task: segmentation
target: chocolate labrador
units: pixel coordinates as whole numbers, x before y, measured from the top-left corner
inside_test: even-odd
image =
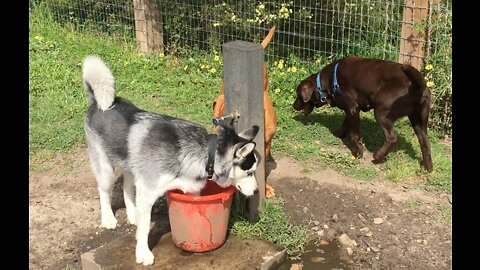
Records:
[[[348,56],[326,66],[317,73],[311,75],[302,81],[296,89],[297,97],[293,105],[296,110],[305,115],[310,114],[314,108],[329,104],[333,107],[337,107],[345,111],[346,116],[339,131],[335,132],[336,137],[344,138],[348,132],[353,142],[352,154],[359,158],[363,156],[363,148],[360,142],[359,119],[360,110],[364,112],[374,109],[374,115],[377,123],[383,130],[386,139],[382,147],[373,156],[375,162],[383,161],[388,152],[396,141],[396,135],[393,129],[393,122],[402,117],[407,116],[418,138],[421,147],[424,168],[431,173],[433,169],[429,140],[427,136],[427,128],[431,99],[431,91],[426,85],[425,77],[416,69],[410,65],[375,59],[369,59],[353,56]]]

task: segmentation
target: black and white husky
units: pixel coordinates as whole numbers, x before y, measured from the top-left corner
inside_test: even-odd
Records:
[[[118,224],[111,207],[111,194],[115,181],[121,173],[124,178],[124,196],[128,221],[137,225],[136,240],[136,262],[146,265],[154,264],[154,256],[148,246],[148,236],[150,229],[151,209],[156,200],[168,190],[179,189],[186,193],[199,193],[209,177],[223,187],[233,185],[246,196],[252,195],[258,187],[254,174],[259,156],[254,150],[255,146],[253,140],[259,129],[256,125],[237,134],[232,126],[222,125],[217,134],[208,134],[205,128],[185,120],[144,111],[138,108],[130,102],[115,95],[114,78],[108,67],[97,56],[88,56],[83,63],[83,78],[89,104],[84,124],[91,166],[97,182],[100,196],[101,216],[101,226],[112,230]]]

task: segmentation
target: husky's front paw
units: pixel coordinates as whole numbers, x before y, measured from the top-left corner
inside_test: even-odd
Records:
[[[136,249],[136,263],[146,265],[144,266],[151,265],[152,265],[154,261],[154,256],[152,252],[148,248]]]
[[[109,216],[111,217],[102,218],[102,222],[101,226],[107,229],[115,229],[117,224],[117,219],[113,216]]]
[[[127,218],[130,224],[135,225],[136,225],[136,218],[135,209],[133,208],[134,209],[130,208],[127,208]]]

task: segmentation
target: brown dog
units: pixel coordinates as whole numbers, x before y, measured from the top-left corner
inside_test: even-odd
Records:
[[[333,107],[337,107],[344,110],[346,115],[341,128],[335,135],[342,138],[349,133],[354,145],[353,146],[352,154],[357,157],[362,157],[363,149],[360,143],[359,116],[360,111],[368,111],[374,108],[374,114],[377,124],[383,129],[386,139],[383,145],[373,156],[376,162],[383,160],[392,146],[396,141],[396,135],[393,130],[393,122],[402,117],[407,116],[418,138],[421,147],[424,168],[431,173],[433,169],[429,141],[427,135],[427,127],[431,98],[431,91],[426,85],[425,77],[413,66],[382,60],[361,58],[354,56],[349,56],[325,66],[319,73],[312,74],[301,82],[296,89],[297,97],[293,105],[296,110],[306,115],[311,113],[315,107],[320,107],[328,103]]]
[[[276,131],[277,121],[276,113],[273,106],[268,94],[268,76],[266,64],[264,62],[263,69],[263,75],[264,83],[263,87],[264,97],[264,124],[265,132],[264,130],[265,144],[265,159],[268,159],[270,156],[271,142]],[[222,84],[220,95],[214,100],[213,105],[213,117],[218,118],[224,115],[225,111],[224,94],[224,87]],[[261,44],[262,48],[265,50],[272,38],[277,27],[273,26],[269,31],[267,35],[264,39]],[[270,185],[266,185],[267,192],[266,190],[267,197],[273,196],[273,190]]]

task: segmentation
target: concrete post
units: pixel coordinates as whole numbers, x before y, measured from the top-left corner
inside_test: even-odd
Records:
[[[224,68],[225,116],[235,110],[241,115],[235,127],[237,131],[241,131],[253,125],[258,125],[260,129],[254,140],[256,144],[256,150],[261,157],[260,163],[258,164],[255,175],[258,182],[259,192],[246,200],[245,205],[248,212],[250,221],[255,223],[258,219],[258,211],[261,207],[265,196],[265,172],[264,129],[263,76],[263,61],[264,53],[262,47],[258,44],[241,41],[234,41],[223,44]]]

